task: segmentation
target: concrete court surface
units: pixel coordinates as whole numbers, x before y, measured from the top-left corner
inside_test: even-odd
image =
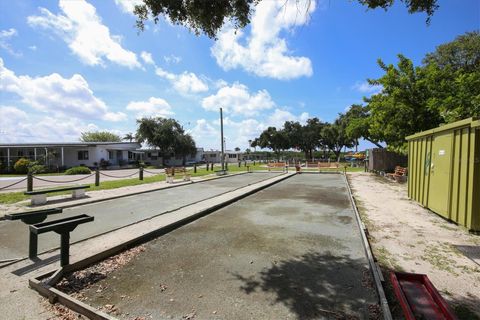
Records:
[[[303,174],[294,176],[152,241],[146,244],[146,249],[133,260],[82,292],[90,305],[101,307],[107,304],[113,305],[122,313],[118,317],[128,319],[141,318],[168,319],[375,319],[378,315],[378,300],[362,243],[360,233],[342,176],[334,174]]]
[[[94,222],[89,223],[78,226],[71,234],[71,242],[78,241],[131,224],[144,219],[199,201],[278,175],[274,173],[251,173],[191,184],[110,200],[64,209],[62,214],[51,215],[46,221],[82,214],[88,214],[95,217]],[[3,260],[24,257],[28,256],[28,227],[21,221],[0,221],[0,261]],[[54,233],[39,234],[39,252],[58,247],[60,242],[60,236]]]

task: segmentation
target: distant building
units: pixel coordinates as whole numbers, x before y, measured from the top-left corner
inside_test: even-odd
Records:
[[[161,166],[163,162],[163,157],[158,149],[140,149],[141,154],[138,160],[142,159],[145,164],[157,166]],[[203,148],[197,148],[196,152],[195,154],[187,155],[185,158],[185,163],[190,164],[197,163],[202,161],[204,152]],[[176,155],[172,153],[167,157],[165,157],[165,164],[168,166],[179,166],[183,165],[184,157]]]
[[[209,163],[213,162],[214,163],[220,163],[221,161],[221,151],[215,150],[211,150],[207,151],[204,151],[204,161]],[[243,153],[241,152],[226,150],[225,153],[225,161],[229,163],[237,163],[244,160]]]
[[[12,171],[15,163],[18,159],[23,158],[41,162],[50,168],[65,168],[83,165],[89,167],[95,167],[101,163],[108,164],[111,168],[127,165],[134,162],[137,151],[141,146],[138,142],[73,142],[71,143],[32,143],[0,144],[0,170],[5,171]]]

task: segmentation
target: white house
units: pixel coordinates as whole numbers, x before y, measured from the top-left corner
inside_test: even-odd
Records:
[[[220,163],[221,161],[221,151],[215,150],[210,150],[208,151],[204,151],[204,161],[208,162],[209,163],[213,162],[214,163]],[[225,153],[225,161],[229,163],[238,163],[239,161],[243,161],[243,153],[241,152],[226,150]]]
[[[0,169],[3,171],[12,171],[16,161],[21,158],[26,158],[35,161],[40,161],[50,168],[65,168],[82,165],[90,167],[94,167],[102,163],[108,163],[110,167],[117,167],[125,165],[135,160],[135,154],[141,146],[138,142],[73,142],[71,143],[28,143],[6,144],[0,144]]]

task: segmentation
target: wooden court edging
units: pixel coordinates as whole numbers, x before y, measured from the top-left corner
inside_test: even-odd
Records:
[[[382,282],[383,277],[379,268],[375,262],[373,254],[369,243],[366,234],[367,230],[360,217],[350,186],[347,176],[343,174],[347,188],[349,197],[352,205],[360,232],[364,249],[370,266],[370,269],[373,275],[376,289],[378,296],[384,319],[387,320],[392,320],[392,317],[388,303],[383,289]]]
[[[88,266],[103,260],[136,245],[144,243],[152,239],[168,233],[180,227],[242,199],[257,192],[289,178],[295,175],[295,173],[283,173],[281,178],[275,180],[237,196],[193,214],[170,224],[139,236],[79,261],[73,263],[57,270],[51,271],[29,280],[29,287],[48,299],[51,304],[57,302],[68,308],[91,319],[98,320],[112,320],[117,318],[115,318],[90,306],[75,298],[53,287],[61,279],[64,274],[80,270]]]

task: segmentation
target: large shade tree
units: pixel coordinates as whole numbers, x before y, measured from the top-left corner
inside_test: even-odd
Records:
[[[278,130],[274,127],[269,127],[261,133],[259,137],[252,142],[252,146],[258,146],[262,148],[268,148],[272,150],[278,158],[280,152],[289,148],[289,142],[286,133],[282,130]]]
[[[90,131],[86,132],[82,132],[81,134],[80,141],[85,142],[120,142],[122,141],[121,137],[113,133],[106,131]]]
[[[355,143],[357,147],[360,139],[364,139],[374,144],[380,148],[384,147],[378,142],[381,141],[381,137],[375,136],[370,131],[370,111],[368,106],[364,106],[359,104],[353,104],[349,109],[343,116],[346,123],[346,133]]]
[[[352,148],[355,141],[347,133],[347,122],[343,114],[339,114],[338,118],[332,123],[327,124],[323,127],[322,132],[322,138],[324,143],[327,148],[335,154],[337,161],[341,161],[340,160],[341,153],[343,148]]]
[[[432,53],[426,55],[422,65],[416,67],[411,60],[402,55],[398,56],[399,60],[396,66],[392,64],[388,65],[379,60],[379,65],[385,73],[378,79],[369,80],[370,84],[383,86],[381,92],[365,99],[369,116],[366,122],[367,132],[363,131],[364,137],[372,137],[376,140],[386,142],[389,149],[405,152],[406,146],[405,137],[414,133],[437,127],[443,123],[449,123],[470,117],[480,117],[480,57],[480,34],[476,31],[457,37],[454,41],[440,46]],[[349,124],[349,130],[353,130],[354,125]]]
[[[138,126],[136,134],[137,141],[141,143],[145,143],[151,147],[158,149],[162,156],[162,162],[165,167],[165,160],[172,154],[175,156],[182,156],[185,163],[185,156],[196,153],[196,146],[192,137],[184,131],[183,127],[174,119],[168,118],[170,119],[155,117],[138,119],[137,122]]]
[[[322,130],[326,124],[322,122],[317,118],[308,119],[305,125],[303,125],[298,122],[293,121],[289,121],[285,122],[283,130],[286,132],[288,139],[289,144],[289,148],[292,148],[300,150],[305,153],[305,159],[313,159],[313,152],[318,148],[323,147]]]

